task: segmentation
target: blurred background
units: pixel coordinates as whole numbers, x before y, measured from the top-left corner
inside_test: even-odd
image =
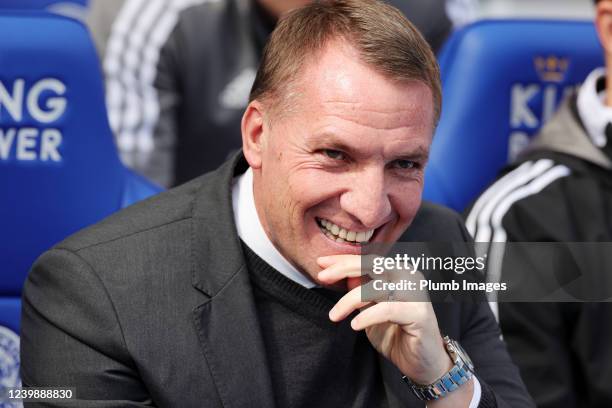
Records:
[[[62,239],[120,209],[214,169],[241,146],[239,125],[263,46],[279,15],[309,0],[0,0],[0,215],[0,388],[19,385],[19,321],[21,288],[31,264],[44,251]],[[594,68],[604,65],[604,55],[593,25],[595,6],[592,0],[389,0],[419,28],[439,57],[443,84],[443,114],[435,136],[426,177],[425,198],[464,213],[507,166],[517,159],[564,99],[572,94]],[[598,397],[579,397],[574,392],[538,405],[545,407],[612,406],[609,390]],[[564,346],[566,361],[576,362],[581,352],[571,348],[571,338]],[[549,374],[528,375],[530,392]],[[571,391],[574,379],[557,378],[560,387]],[[572,376],[588,382],[587,373],[575,372]],[[559,337],[570,329],[548,334]],[[611,366],[597,372],[611,374]],[[0,402],[0,408],[18,406]]]

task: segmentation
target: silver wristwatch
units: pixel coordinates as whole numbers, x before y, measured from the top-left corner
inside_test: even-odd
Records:
[[[423,401],[427,401],[436,400],[445,396],[470,380],[474,373],[474,367],[470,358],[458,342],[445,336],[443,340],[446,349],[454,364],[450,370],[436,381],[428,385],[421,385],[415,383],[407,377],[403,376],[404,380],[411,388],[416,397]]]

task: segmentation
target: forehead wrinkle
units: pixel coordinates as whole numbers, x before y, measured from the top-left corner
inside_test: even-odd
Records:
[[[352,111],[356,111],[373,113],[388,114],[400,114],[408,112],[409,113],[414,112],[422,108],[418,105],[408,104],[400,108],[396,107],[385,109],[381,107],[380,108],[372,107],[367,107],[364,103],[360,102],[342,101],[323,101],[320,105],[333,107],[337,106],[341,109],[345,109],[348,108]]]
[[[337,104],[342,106],[349,105],[364,105],[364,98],[362,94],[361,96],[353,98],[345,95],[342,99],[332,98],[323,98],[321,102],[323,104],[331,104],[329,105]],[[369,108],[372,110],[383,112],[400,110],[403,111],[408,110],[417,106],[421,106],[418,104],[406,103],[406,108],[399,109],[395,107],[387,109],[381,108],[377,109]],[[371,103],[371,100],[365,98],[367,103]]]
[[[366,114],[371,114],[377,120],[382,116],[381,120],[385,120],[385,117],[391,118],[397,121],[406,121],[406,123],[415,122],[421,122],[421,118],[426,114],[426,108],[418,103],[414,103],[406,102],[400,105],[396,104],[393,106],[373,106],[371,101],[364,101],[360,97],[357,101],[330,99],[324,100],[319,104],[323,109],[325,115],[329,115],[341,117],[350,117],[355,116],[360,119]],[[360,123],[364,121],[348,119]]]
[[[399,131],[403,128],[407,132],[413,129],[418,129],[425,128],[427,124],[414,124],[409,118],[410,114],[408,114],[397,112],[382,112],[374,110],[358,110],[360,111],[347,112],[343,113],[337,112],[332,113],[330,112],[321,114],[320,118],[333,118],[334,121],[339,120],[345,122],[349,122],[354,125],[364,128],[370,129],[390,131]],[[369,113],[378,116],[387,116],[387,118],[379,118],[375,120],[368,119],[363,117],[363,113]],[[389,118],[388,115],[399,116]],[[334,128],[338,128],[338,126],[333,126]]]

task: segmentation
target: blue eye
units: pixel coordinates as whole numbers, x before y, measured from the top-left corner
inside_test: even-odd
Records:
[[[343,160],[345,157],[344,153],[340,151],[331,149],[324,149],[323,152],[328,158],[336,160]]]
[[[408,160],[396,160],[395,163],[395,167],[402,170],[415,168],[417,165],[414,161]]]

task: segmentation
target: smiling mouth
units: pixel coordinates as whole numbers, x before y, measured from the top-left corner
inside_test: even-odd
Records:
[[[363,232],[353,231],[345,229],[328,220],[320,218],[316,218],[316,222],[323,233],[330,239],[337,242],[355,245],[363,245],[368,243],[374,234],[375,230],[374,229]]]

